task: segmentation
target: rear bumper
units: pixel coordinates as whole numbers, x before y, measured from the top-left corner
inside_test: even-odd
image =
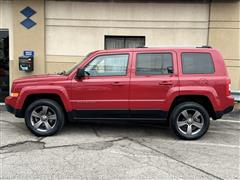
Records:
[[[219,119],[223,116],[223,115],[229,113],[233,110],[234,106],[230,106],[228,107],[222,111],[218,111],[215,113],[215,117],[212,119],[216,119],[214,120]]]

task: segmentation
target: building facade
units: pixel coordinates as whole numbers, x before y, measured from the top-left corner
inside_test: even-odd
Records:
[[[208,45],[217,48],[222,52],[232,83],[231,89],[240,91],[240,1],[216,1],[212,0],[178,1],[165,1],[157,0],[146,1],[142,0],[138,1],[101,1],[39,0],[0,0],[0,36],[1,42],[0,47],[1,69],[0,73],[1,79],[1,94],[8,94],[8,87],[15,78],[37,74],[53,73],[68,69],[90,52],[94,50],[111,48],[145,46],[149,47],[170,46],[197,46]],[[27,50],[34,51],[34,70],[31,72],[19,71],[19,57]]]

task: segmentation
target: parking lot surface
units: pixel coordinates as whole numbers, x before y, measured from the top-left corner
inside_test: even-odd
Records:
[[[23,119],[18,119],[1,108],[0,121],[1,145],[0,149],[1,161],[0,179],[7,179],[216,179],[240,179],[240,113],[236,112],[217,121],[211,121],[210,129],[206,135],[199,140],[189,141],[180,140],[174,136],[166,125],[134,124],[101,124],[71,123],[67,124],[61,132],[54,136],[42,138],[32,135],[25,125]]]

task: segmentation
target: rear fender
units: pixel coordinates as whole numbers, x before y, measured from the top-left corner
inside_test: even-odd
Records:
[[[208,98],[212,104],[213,107],[215,112],[221,110],[221,102],[218,95],[216,91],[213,87],[205,86],[187,86],[185,87],[180,87],[180,95],[200,95],[208,97]]]

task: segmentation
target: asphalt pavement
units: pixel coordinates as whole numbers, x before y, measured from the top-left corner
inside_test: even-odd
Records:
[[[50,137],[40,138],[33,135],[26,127],[23,119],[18,119],[4,110],[4,108],[0,108],[0,133],[1,141],[0,148],[1,164],[0,179],[95,179],[93,180],[107,179],[111,180],[116,179],[201,179],[240,179],[240,111],[238,110],[224,117],[220,120],[212,121],[208,133],[199,140],[189,141],[180,140],[174,136],[166,125],[151,124],[109,124],[71,123],[67,124],[59,134]]]

